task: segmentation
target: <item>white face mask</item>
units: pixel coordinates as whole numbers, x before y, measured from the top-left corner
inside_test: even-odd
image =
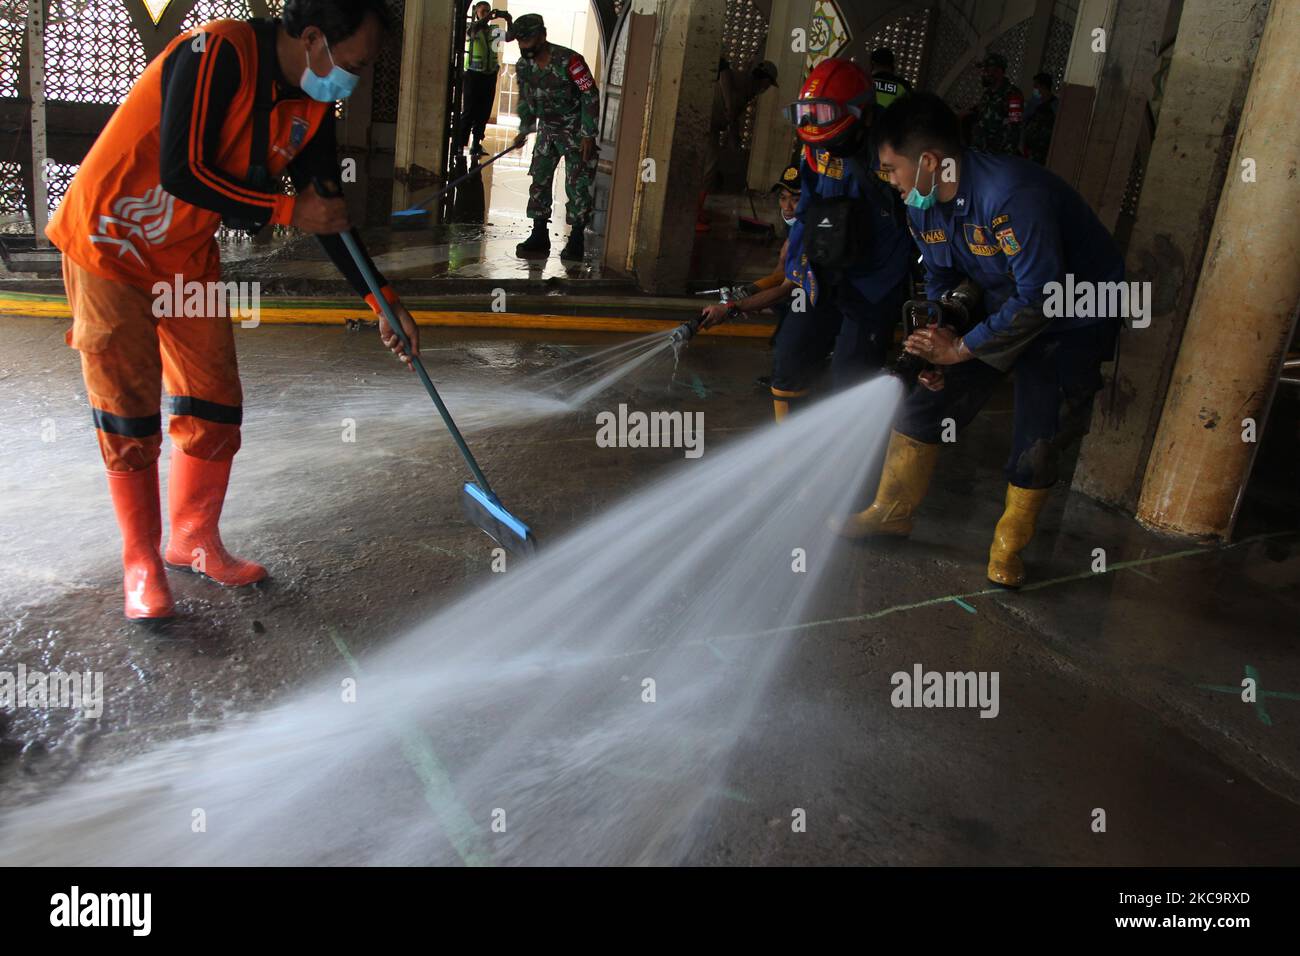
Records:
[[[795,217],[785,217],[784,215],[782,216],[784,223],[788,226],[793,226],[798,219]]]

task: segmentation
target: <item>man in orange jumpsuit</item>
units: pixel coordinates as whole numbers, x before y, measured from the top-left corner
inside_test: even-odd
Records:
[[[153,286],[218,282],[221,268],[214,233],[220,224],[256,231],[271,222],[318,234],[326,251],[362,296],[367,287],[338,234],[350,228],[344,200],[317,194],[315,181],[341,181],[334,130],[334,102],[352,93],[360,71],[375,58],[388,20],[383,0],[286,0],[282,20],[220,20],[178,37],[149,64],[85,158],[46,232],[63,253],[63,276],[74,319],[66,341],[78,350],[123,544],[125,613],[128,619],[149,620],[172,616],[173,604],[163,565],[197,572],[227,587],[249,585],[266,578],[265,567],[227,552],[217,530],[233,458],[239,448],[242,401],[230,316],[224,308],[199,310],[201,314],[170,315]],[[158,467],[161,444],[161,388],[170,395],[169,428],[173,446],[168,492],[170,539],[162,551]],[[418,330],[392,289],[380,281],[416,351]],[[382,342],[410,365],[398,339],[380,316]],[[287,171],[297,195],[284,195],[279,180]]]

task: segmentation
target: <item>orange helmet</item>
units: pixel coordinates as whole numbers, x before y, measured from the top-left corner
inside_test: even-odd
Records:
[[[875,100],[874,82],[863,69],[851,61],[840,59],[827,59],[818,64],[810,73],[801,90],[799,99],[784,109],[784,115],[796,128],[799,139],[810,146],[825,147],[843,137],[861,119],[864,110],[870,109]]]

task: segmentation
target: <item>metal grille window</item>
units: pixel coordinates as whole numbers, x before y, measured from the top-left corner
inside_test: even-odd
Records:
[[[768,27],[767,20],[751,0],[727,0],[727,5],[722,44],[723,58],[727,59],[733,71],[740,73],[746,73],[762,61],[766,44]],[[755,105],[752,100],[744,114],[739,138],[742,148],[748,149],[751,142]]]
[[[1145,152],[1139,148],[1135,153],[1129,175],[1121,201],[1121,214],[1131,217],[1136,217],[1142,188],[1145,177]]]
[[[142,42],[122,2],[89,3],[84,0],[49,0],[45,45],[47,97],[52,100],[87,103],[116,104],[122,101],[146,65]]]
[[[49,208],[52,213],[65,194],[80,164],[55,163],[47,161],[45,177]]]
[[[400,74],[403,42],[404,0],[389,0],[388,9],[394,28],[386,34],[383,45],[375,62],[373,73],[371,121],[381,123],[396,123],[400,90]]]
[[[31,229],[30,215],[22,173],[22,164],[18,162],[0,161],[0,233],[30,233]]]
[[[895,72],[915,87],[920,85],[923,66],[924,48],[930,21],[931,10],[927,9],[902,16],[883,28],[870,38],[867,44],[867,56],[873,50],[883,47],[891,49],[895,56]]]
[[[966,37],[958,20],[945,7],[941,7],[938,12],[931,57],[928,63],[924,81],[921,85],[930,87],[941,94],[947,94],[945,90],[938,89],[950,67],[961,58],[966,48]],[[950,98],[946,97],[951,105],[956,103]]]
[[[195,29],[210,21],[221,19],[231,19],[244,20],[251,19],[254,15],[247,0],[199,0],[184,18],[181,25],[181,32]]]
[[[985,53],[994,52],[1002,54],[1007,60],[1006,76],[1015,82],[1020,73],[1032,18],[1027,18],[1005,32],[986,47]],[[972,106],[978,102],[982,94],[979,71],[972,61],[968,69],[964,70],[954,83],[945,98],[956,109]]]
[[[1041,71],[1051,74],[1054,80],[1054,89],[1058,91],[1063,83],[1074,31],[1073,23],[1054,16],[1050,22]]]
[[[26,0],[18,0],[0,7],[0,98],[11,98],[19,96],[19,65],[25,40],[25,33],[27,10]]]

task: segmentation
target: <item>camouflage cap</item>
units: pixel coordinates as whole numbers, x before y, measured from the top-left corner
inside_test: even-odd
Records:
[[[1006,71],[1007,65],[1007,60],[1002,54],[994,52],[989,52],[977,65],[982,68],[1000,68]]]
[[[542,16],[538,14],[527,14],[516,18],[506,35],[506,40],[510,41],[529,38],[539,34],[545,30],[545,26]]]

